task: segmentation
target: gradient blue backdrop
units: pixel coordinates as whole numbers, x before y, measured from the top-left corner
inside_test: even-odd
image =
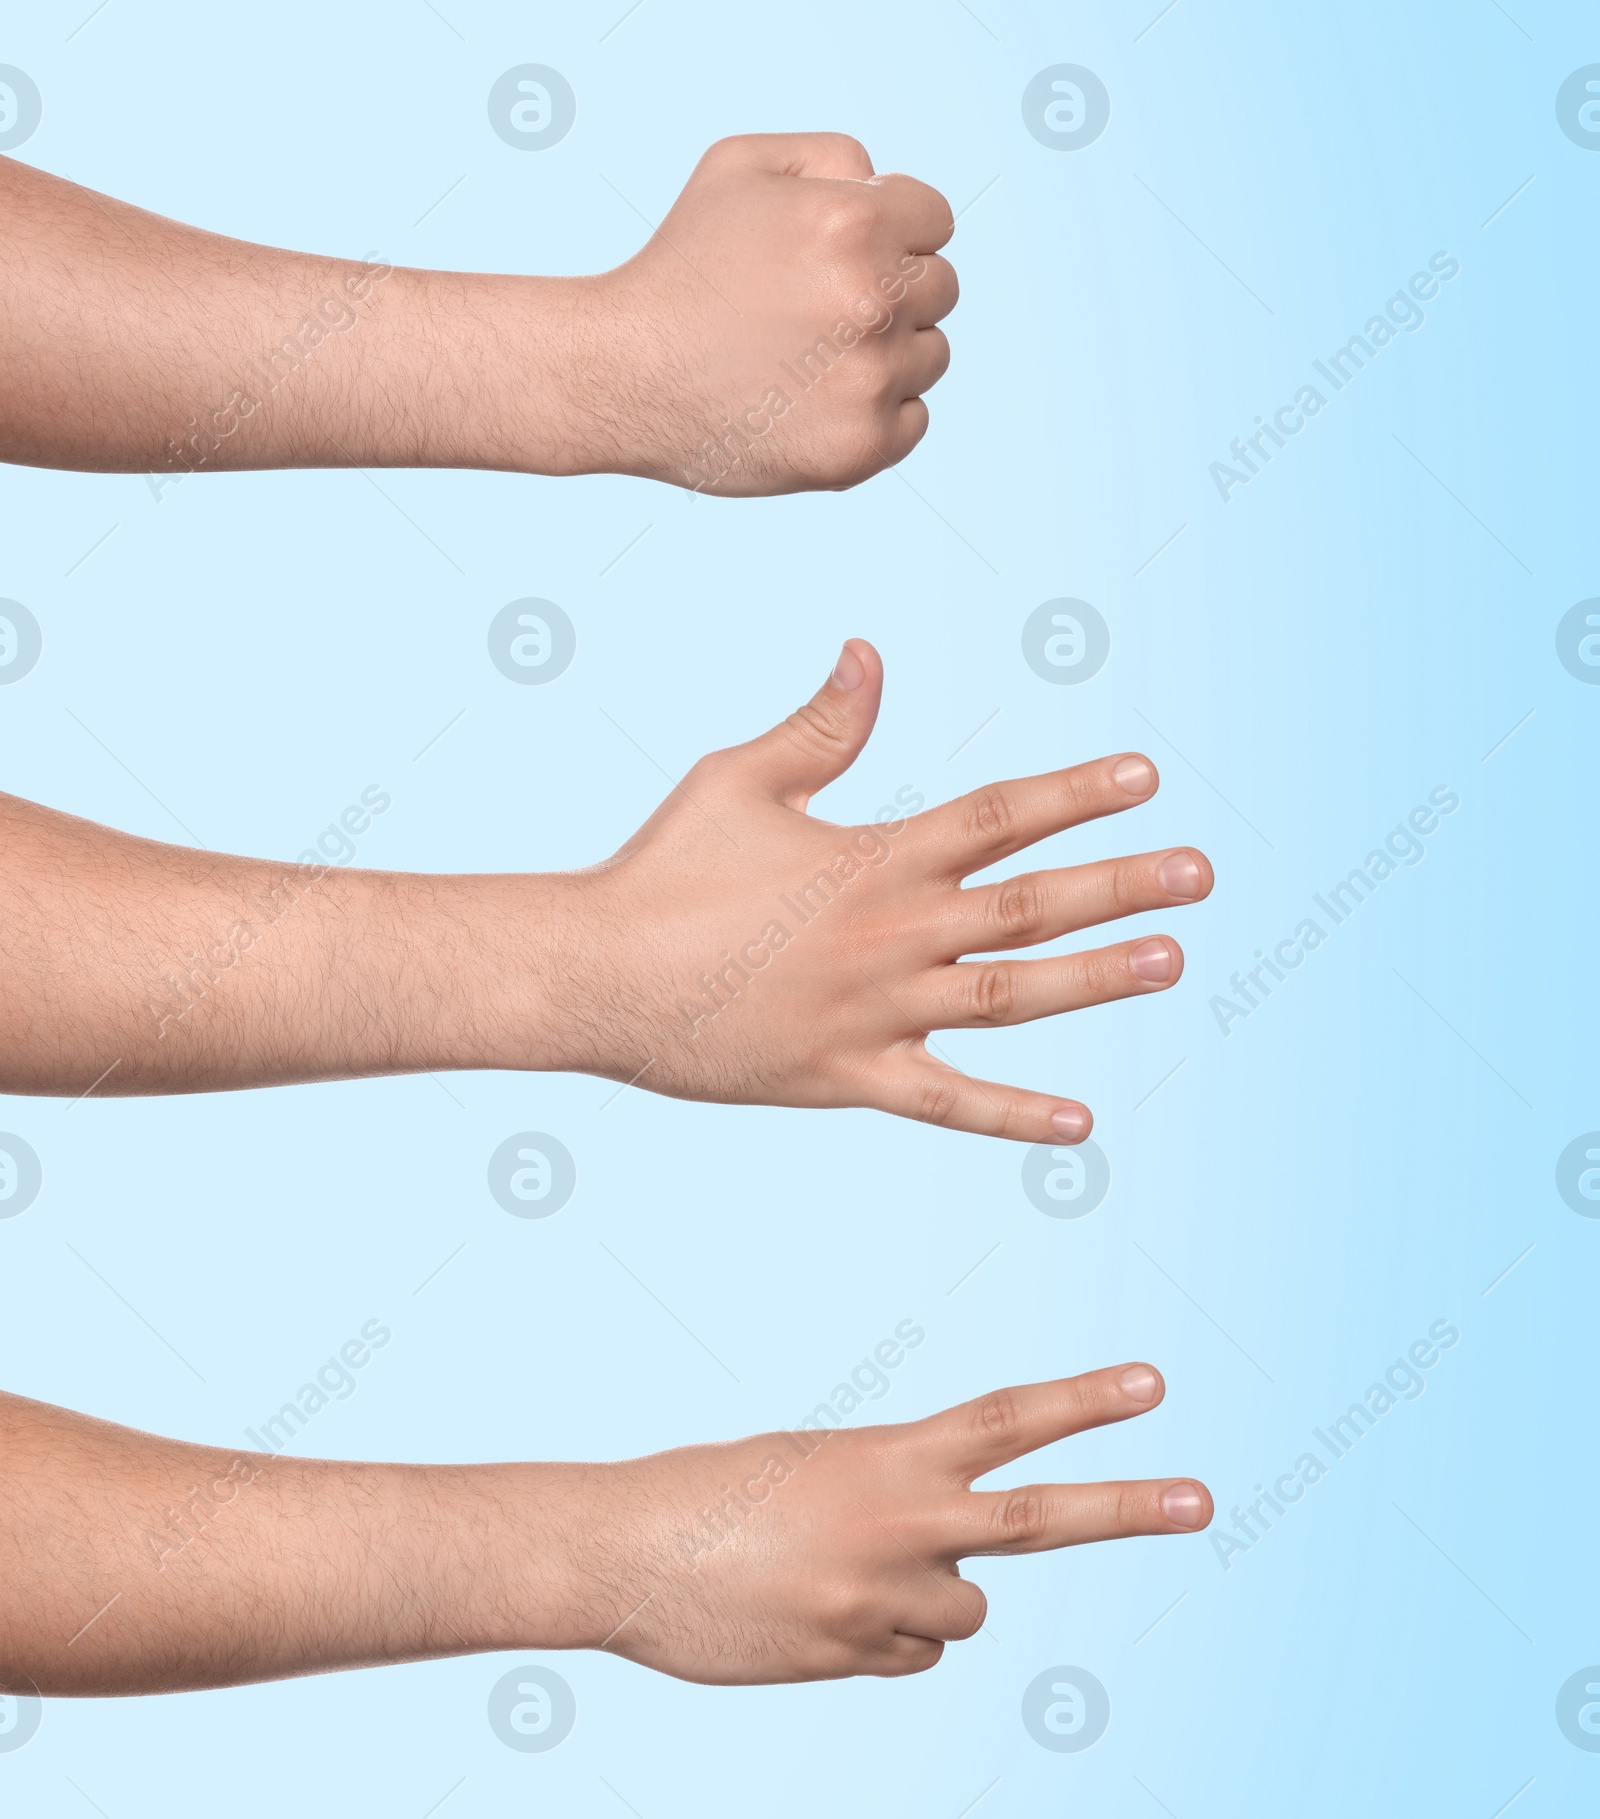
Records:
[[[1204,845],[1219,875],[1212,901],[1173,919],[1189,968],[1170,996],[945,1045],[963,1066],[1082,1095],[1114,1171],[1106,1202],[1082,1220],[1044,1218],[1020,1189],[1021,1149],[874,1117],[688,1106],[586,1079],[465,1075],[164,1101],[0,1102],[44,1162],[38,1202],[0,1227],[0,1370],[7,1388],[156,1431],[234,1445],[370,1317],[395,1337],[300,1443],[313,1454],[412,1459],[620,1455],[793,1422],[903,1317],[927,1327],[878,1411],[905,1419],[993,1386],[1145,1355],[1171,1385],[1154,1417],[1052,1449],[1030,1475],[1202,1474],[1226,1518],[1439,1319],[1462,1338],[1314,1492],[1225,1570],[1207,1536],[977,1564],[991,1625],[924,1678],[772,1690],[696,1689],[604,1656],[548,1657],[577,1693],[577,1728],[550,1754],[513,1753],[488,1728],[487,1689],[522,1657],[470,1659],[193,1696],[47,1706],[39,1736],[0,1763],[8,1811],[125,1818],[180,1812],[752,1813],[1231,1815],[1592,1810],[1600,1767],[1557,1729],[1556,1690],[1600,1654],[1592,1559],[1596,1253],[1600,1231],[1556,1194],[1556,1156],[1600,1120],[1593,1080],[1594,691],[1556,662],[1559,617],[1599,588],[1592,541],[1599,162],[1558,130],[1557,87],[1600,53],[1593,9],[1548,0],[1235,4],[900,4],[851,11],[653,0],[532,9],[465,0],[300,11],[176,4],[75,0],[11,17],[0,51],[45,97],[25,159],[164,213],[255,241],[464,269],[588,272],[628,256],[712,139],[742,130],[840,127],[951,197],[963,294],[928,439],[902,467],[847,495],[729,504],[614,478],[567,483],[471,473],[267,474],[188,482],[156,500],[143,479],[4,471],[0,587],[43,623],[44,659],[0,700],[4,787],[141,834],[292,859],[369,784],[393,794],[360,862],[441,870],[569,866],[613,850],[702,750],[750,736],[812,691],[848,633],[873,637],[889,671],[880,731],[821,812],[864,819],[907,784],[935,800],[991,779],[1139,746],[1165,775],[1150,808],[1049,844],[1062,861],[1180,840]],[[1207,470],[1440,251],[1461,273],[1260,475],[1223,502]],[[1208,1003],[1440,785],[1461,807],[1258,1011],[1223,1034]],[[579,628],[576,663],[549,688],[514,688],[486,659],[489,618],[529,593],[559,601]],[[485,1188],[489,1152],[526,1127],[557,1133],[578,1159],[578,1192],[554,1219],[511,1220]],[[1092,601],[1112,626],[1111,660],[1082,687],[1051,687],[1022,661],[1022,622],[1057,595]],[[491,83],[525,61],[558,67],[578,94],[577,125],[553,150],[521,155],[488,129]],[[1041,1750],[1019,1715],[1027,1683],[1062,1663],[1089,1668],[1110,1691],[1110,1730],[1081,1755]],[[1108,130],[1082,152],[1047,150],[1023,126],[1024,86],[1061,61],[1093,68],[1112,95]]]

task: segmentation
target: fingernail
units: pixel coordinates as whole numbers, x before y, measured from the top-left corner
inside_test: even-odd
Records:
[[[1080,1141],[1087,1136],[1090,1126],[1090,1119],[1086,1109],[1078,1106],[1063,1106],[1051,1115],[1051,1126],[1064,1138],[1070,1142]]]
[[[1149,794],[1155,783],[1155,773],[1150,763],[1142,757],[1130,756],[1120,760],[1113,769],[1113,778],[1124,791],[1133,797],[1142,797]]]
[[[1119,1374],[1119,1381],[1126,1394],[1132,1399],[1141,1403],[1150,1403],[1155,1397],[1158,1385],[1156,1372],[1147,1365],[1137,1364],[1124,1368]]]
[[[1165,983],[1171,978],[1173,970],[1172,954],[1166,943],[1158,939],[1152,939],[1141,943],[1130,951],[1129,963],[1136,976],[1148,983]]]
[[[1162,1495],[1161,1504],[1164,1515],[1178,1527],[1191,1530],[1200,1527],[1203,1521],[1206,1501],[1198,1486],[1188,1482],[1180,1482],[1169,1487]]]
[[[1198,863],[1189,853],[1175,852],[1165,857],[1158,870],[1159,880],[1169,895],[1177,899],[1192,900],[1199,895],[1201,887],[1201,873]]]
[[[850,691],[859,686],[865,677],[865,666],[860,658],[847,643],[842,649],[830,679],[833,685],[844,691]]]

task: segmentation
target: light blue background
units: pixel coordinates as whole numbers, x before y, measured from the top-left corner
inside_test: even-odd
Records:
[[[839,127],[951,197],[963,293],[929,437],[903,467],[847,495],[729,504],[613,478],[571,483],[463,473],[273,474],[190,481],[155,502],[143,479],[5,471],[1,586],[44,624],[40,667],[0,697],[5,787],[140,834],[292,859],[368,784],[394,795],[360,862],[441,870],[562,867],[608,854],[656,804],[669,773],[772,722],[813,690],[848,633],[875,639],[889,671],[879,734],[821,812],[862,820],[908,783],[935,801],[990,779],[1142,746],[1165,773],[1151,807],[1049,845],[1062,860],[1192,840],[1216,863],[1214,899],[1171,919],[1189,968],[1171,995],[1014,1031],[947,1038],[963,1066],[1083,1096],[1114,1167],[1108,1200],[1081,1222],[1044,1219],[1019,1190],[1020,1149],[871,1116],[685,1106],[588,1079],[463,1075],[167,1101],[0,1102],[44,1160],[38,1204],[0,1227],[5,1385],[161,1433],[232,1445],[372,1316],[395,1338],[303,1438],[309,1453],[412,1460],[623,1455],[793,1422],[903,1317],[928,1328],[879,1410],[900,1420],[1008,1382],[1149,1356],[1171,1385],[1152,1418],[1060,1446],[1010,1477],[1195,1472],[1227,1515],[1441,1317],[1462,1340],[1278,1528],[1224,1573],[1206,1536],[977,1564],[992,1629],[914,1680],[729,1692],[685,1686],[607,1656],[545,1657],[576,1689],[578,1728],[550,1755],[515,1755],[491,1735],[483,1702],[515,1657],[464,1660],[169,1699],[48,1704],[39,1737],[0,1763],[7,1809],[32,1814],[335,1811],[671,1815],[716,1812],[1159,1816],[1592,1810],[1600,1768],[1556,1729],[1556,1688],[1600,1655],[1593,1558],[1596,1224],[1555,1194],[1555,1156],[1600,1117],[1593,1081],[1594,735],[1600,699],[1556,663],[1555,622],[1599,586],[1594,546],[1596,200],[1600,165],[1557,131],[1556,88],[1600,51],[1593,10],[1544,0],[1175,5],[906,4],[851,11],[657,0],[534,10],[470,0],[300,12],[113,0],[81,30],[78,0],[13,16],[1,50],[45,95],[27,160],[166,214],[255,241],[468,269],[587,272],[623,259],[665,210],[704,146],[729,131]],[[1206,1002],[1441,784],[1462,808],[1259,1012],[1222,1037]],[[1441,249],[1462,273],[1260,477],[1222,504],[1206,470]],[[487,662],[484,627],[507,600],[556,599],[578,625],[578,660],[552,687],[516,689]],[[520,156],[490,133],[483,102],[502,70],[532,60],[559,68],[578,93],[577,126],[554,150]],[[484,1186],[489,1152],[522,1128],[556,1132],[578,1159],[577,1194],[548,1222],[509,1219]],[[1020,624],[1058,594],[1095,602],[1113,627],[1109,665],[1082,688],[1051,688],[1022,662]],[[1022,1688],[1060,1663],[1090,1668],[1111,1692],[1111,1729],[1083,1755],[1046,1753],[1022,1729]],[[1027,135],[1018,102],[1036,71],[1065,60],[1093,68],[1113,97],[1105,136],[1066,156]],[[726,1363],[724,1369],[620,1269],[603,1242]]]

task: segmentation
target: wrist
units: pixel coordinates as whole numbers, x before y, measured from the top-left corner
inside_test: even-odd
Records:
[[[397,875],[390,880],[391,902],[386,919],[403,937],[386,962],[382,988],[397,1009],[408,1071],[489,1070],[558,1072],[582,1064],[571,1044],[574,1014],[581,1004],[580,972],[583,949],[591,942],[581,874],[492,874],[457,876]]]
[[[404,391],[417,400],[414,455],[402,453],[403,464],[477,468],[556,476],[615,471],[617,412],[612,402],[615,336],[604,277],[550,277],[412,272],[401,345]]]
[[[454,1526],[464,1545],[457,1558],[475,1563],[461,1580],[461,1627],[474,1648],[489,1650],[599,1648],[628,1610],[617,1610],[619,1552],[612,1537],[618,1511],[607,1480],[616,1468],[601,1464],[520,1463],[467,1468]]]
[[[660,426],[663,394],[683,359],[683,350],[661,331],[654,289],[635,259],[609,272],[578,278],[518,278],[485,282],[513,287],[506,300],[501,349],[504,371],[495,410],[504,413],[501,458],[489,463],[553,476],[604,473],[681,482],[681,471],[662,459]]]

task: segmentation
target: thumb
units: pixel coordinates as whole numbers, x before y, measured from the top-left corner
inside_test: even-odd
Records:
[[[832,674],[811,700],[769,732],[739,748],[758,786],[790,807],[803,811],[812,796],[845,772],[863,749],[877,718],[883,683],[882,661],[871,644],[861,639],[846,640]]]

